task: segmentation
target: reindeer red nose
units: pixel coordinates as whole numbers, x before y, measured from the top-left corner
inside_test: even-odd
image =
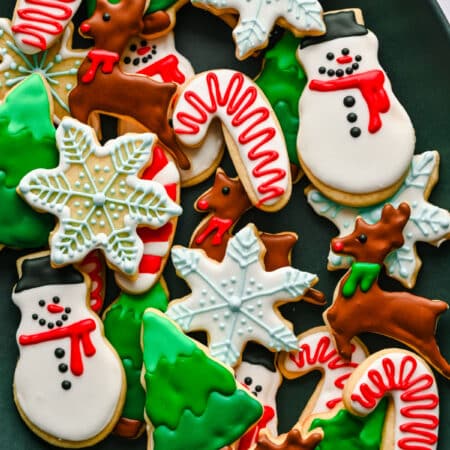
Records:
[[[208,201],[204,200],[199,200],[197,203],[197,205],[198,209],[203,210],[203,211],[208,209],[209,208],[209,204]]]
[[[89,23],[85,22],[83,22],[80,26],[80,31],[84,34],[85,34],[89,33],[91,29],[91,25]]]
[[[344,248],[344,245],[342,241],[338,240],[332,240],[332,248],[333,252],[338,253],[342,252]]]

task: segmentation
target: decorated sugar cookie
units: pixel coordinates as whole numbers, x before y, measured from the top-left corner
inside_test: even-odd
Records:
[[[233,443],[251,427],[261,416],[263,412],[261,404],[236,381],[231,370],[211,357],[205,348],[184,334],[177,325],[157,310],[149,309],[144,313],[142,329],[142,342],[144,358],[144,365],[142,373],[142,382],[146,390],[146,399],[145,412],[147,423],[148,450],[189,449],[216,450]]]
[[[237,445],[237,450],[250,450],[257,441],[261,430],[267,429],[273,434],[277,434],[278,417],[277,412],[276,397],[278,389],[282,382],[282,377],[275,364],[274,358],[274,354],[260,346],[249,343],[243,355],[242,361],[236,369],[235,378],[256,397],[263,406],[263,414],[259,421],[240,439]]]
[[[277,308],[278,305],[300,299],[306,290],[318,281],[315,275],[289,267],[283,267],[270,273],[264,269],[263,258],[265,250],[254,226],[249,224],[229,240],[225,256],[221,264],[208,257],[203,251],[176,246],[172,249],[172,260],[179,276],[187,282],[192,290],[191,294],[170,303],[167,315],[181,326],[184,331],[206,330],[208,334],[208,346],[213,357],[231,366],[235,366],[240,361],[243,348],[248,341],[254,341],[274,351],[297,349],[297,340],[291,329],[291,324],[282,318]]]
[[[11,28],[18,47],[26,54],[32,55],[49,49],[62,34],[71,21],[81,3],[81,0],[17,0]]]
[[[400,186],[408,171],[415,146],[415,134],[410,118],[392,91],[391,84],[378,60],[378,39],[362,23],[360,10],[345,10],[326,14],[324,17],[328,32],[324,36],[305,38],[301,43],[297,55],[307,74],[308,84],[301,96],[299,106],[300,124],[298,136],[298,154],[303,169],[313,184],[326,195],[339,203],[355,206],[365,206],[382,201],[394,194]]]
[[[158,228],[144,227],[139,227],[136,232],[143,243],[143,255],[139,264],[138,275],[132,279],[120,273],[115,274],[116,283],[124,290],[128,292],[137,294],[146,292],[157,282],[165,266],[173,240],[175,234],[177,222],[177,217],[174,217],[164,225]],[[174,202],[178,204],[180,201],[180,175],[176,166],[170,158],[159,146],[155,146],[153,152],[151,164],[146,168],[140,178],[144,180],[149,180],[158,183],[162,185],[168,197]]]
[[[90,306],[93,311],[99,314],[103,307],[105,297],[106,279],[106,269],[104,261],[100,252],[98,251],[93,251],[88,254],[78,266],[78,269],[88,277],[90,281]]]
[[[71,266],[59,269],[51,268],[49,255],[40,253],[27,256],[18,261],[19,280],[13,291],[13,301],[21,310],[21,320],[17,333],[17,341],[20,353],[14,376],[14,398],[20,414],[28,426],[39,436],[54,445],[65,447],[80,447],[91,446],[102,439],[111,431],[123,405],[125,386],[123,370],[117,355],[104,337],[101,321],[89,308],[89,287],[81,273]]]
[[[173,116],[174,129],[180,141],[187,146],[196,147],[202,143],[213,119],[217,118],[221,121],[227,145],[239,176],[253,204],[264,211],[275,211],[286,205],[291,193],[291,181],[289,159],[283,134],[278,121],[266,97],[254,82],[243,74],[232,70],[224,69],[207,71],[193,78],[184,88],[176,104]]]
[[[257,444],[254,448],[254,450],[315,450],[323,438],[322,433],[316,431],[304,437],[300,429],[294,428],[288,432],[288,433],[277,438],[273,438],[269,433],[265,432],[261,433]]]
[[[10,91],[0,105],[0,159],[1,163],[0,186],[0,245],[16,248],[34,248],[46,245],[48,241],[48,236],[54,225],[54,219],[49,215],[42,215],[33,210],[16,192],[16,188],[22,177],[32,170],[39,168],[47,168],[54,167],[58,161],[58,154],[55,138],[55,131],[52,121],[52,102],[48,87],[39,73],[27,77]]]
[[[265,47],[268,43],[270,33],[276,23],[290,30],[298,36],[311,35],[319,35],[325,33],[325,26],[322,19],[322,8],[318,0],[278,0],[274,2],[265,0],[248,0],[244,2],[236,0],[223,0],[219,2],[212,0],[192,0],[192,5],[209,10],[217,15],[228,14],[237,12],[239,16],[239,21],[233,31],[233,36],[236,46],[236,57],[242,61],[256,51]]]
[[[378,333],[395,339],[411,347],[445,377],[450,378],[450,365],[439,350],[435,335],[438,317],[448,310],[448,305],[445,301],[433,300],[406,292],[386,292],[379,286],[378,279],[383,262],[389,252],[404,245],[403,230],[409,219],[411,209],[407,203],[401,203],[397,209],[389,204],[383,208],[380,220],[372,225],[367,224],[361,217],[356,220],[354,231],[346,236],[333,239],[331,245],[333,251],[338,254],[350,256],[354,259],[350,268],[340,281],[335,291],[332,305],[324,313],[324,319],[332,334],[339,354],[344,358],[350,358],[352,351],[351,339],[361,333],[366,332]]]
[[[12,33],[9,19],[0,18],[0,96],[4,97],[9,91],[31,74],[38,73],[45,79],[49,86],[49,91],[53,98],[54,108],[53,115],[54,121],[58,123],[64,116],[69,114],[68,97],[71,90],[76,84],[78,68],[86,54],[86,50],[72,50],[72,44],[73,26],[70,24],[58,40],[47,50],[38,54],[30,56],[23,52],[15,42]]]
[[[160,82],[173,82],[179,85],[183,85],[194,76],[194,69],[188,60],[175,49],[174,33],[170,32],[162,36],[152,40],[141,37],[133,37],[121,58],[121,67],[124,72],[147,75]],[[181,183],[184,188],[202,182],[213,173],[223,156],[224,148],[224,139],[220,123],[213,123],[201,146],[196,148],[182,148],[190,163],[190,169],[180,169]],[[143,131],[141,126],[122,118],[119,122],[118,131],[119,135],[129,132]]]
[[[288,353],[282,353],[277,364],[283,376],[289,379],[294,379],[303,376],[312,371],[317,370],[322,373],[322,377],[315,391],[304,408],[298,420],[297,424],[300,428],[312,414],[319,414],[330,411],[342,401],[343,391],[346,382],[356,368],[366,359],[368,352],[364,345],[357,339],[353,340],[351,346],[351,355],[348,361],[343,360],[339,355],[334,347],[332,337],[325,327],[316,327],[304,333],[298,337],[298,350]]]
[[[408,202],[411,206],[411,215],[403,231],[404,243],[402,247],[389,253],[384,261],[388,275],[398,280],[408,288],[413,288],[416,278],[421,266],[421,262],[416,250],[416,242],[425,242],[438,246],[446,240],[450,239],[450,212],[429,202],[428,198],[438,178],[439,158],[439,153],[435,151],[430,151],[414,156],[408,174],[400,188],[387,202],[397,207],[401,202]],[[362,208],[351,208],[335,203],[315,189],[309,188],[307,192],[307,201],[319,215],[326,217],[337,226],[340,235],[346,234],[348,229],[354,225],[356,219],[359,215],[368,223],[374,223],[380,219],[384,203]],[[336,255],[331,249],[328,258],[328,268],[334,270],[351,266],[352,258]]]
[[[439,416],[439,398],[437,384],[431,368],[419,357],[414,353],[399,349],[385,349],[371,356],[354,372],[346,385],[344,399],[347,409],[354,414],[361,416],[365,416],[374,410],[384,396],[388,396],[392,399],[393,416],[386,425],[381,448],[386,449],[400,450],[417,449],[436,450],[438,442]]]
[[[52,265],[61,266],[80,261],[91,251],[97,248],[102,250],[109,265],[129,276],[136,275],[144,251],[143,244],[136,232],[137,225],[146,225],[156,229],[162,227],[172,218],[181,214],[181,208],[170,198],[162,185],[156,181],[142,180],[137,177],[151,159],[155,137],[152,133],[124,135],[100,147],[93,129],[67,116],[57,130],[57,142],[60,152],[60,164],[56,169],[38,169],[27,174],[20,183],[18,191],[26,201],[40,211],[47,211],[59,217],[59,224],[50,239]]]
[[[180,148],[169,120],[171,104],[178,87],[173,83],[160,83],[139,74],[125,74],[120,67],[120,57],[124,52],[130,40],[144,30],[143,13],[149,3],[145,0],[122,0],[113,4],[106,0],[98,0],[94,14],[80,25],[80,30],[83,36],[94,39],[94,47],[83,61],[78,72],[78,84],[69,94],[69,103],[71,114],[74,118],[84,123],[88,123],[92,113],[102,113],[120,118],[130,118],[157,135],[161,146],[173,155],[178,165],[182,168],[189,169],[189,161]]]

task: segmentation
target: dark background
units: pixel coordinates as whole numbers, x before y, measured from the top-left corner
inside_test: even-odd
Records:
[[[440,181],[431,196],[430,201],[450,210],[450,27],[434,0],[321,0],[325,11],[349,7],[361,7],[367,26],[373,30],[380,40],[380,59],[392,82],[396,95],[409,113],[417,131],[416,153],[436,149],[441,153]],[[12,395],[13,373],[18,352],[15,341],[15,335],[20,313],[11,300],[11,290],[16,280],[15,258],[25,253],[5,250],[0,255],[0,450],[37,450],[54,448],[35,436],[22,422],[14,406]],[[326,272],[326,260],[330,239],[337,233],[333,225],[325,219],[318,217],[307,204],[303,192],[308,181],[303,180],[293,188],[293,196],[288,206],[274,215],[251,210],[241,221],[238,228],[252,221],[262,230],[270,232],[289,230],[295,231],[301,236],[293,256],[293,266],[319,274],[320,281],[317,287],[325,292],[329,301],[342,272]],[[179,11],[176,38],[178,50],[191,61],[196,71],[227,67],[240,70],[252,76],[259,72],[262,60],[254,59],[242,63],[235,59],[231,31],[221,20],[203,11],[188,6]],[[424,263],[413,292],[433,298],[445,299],[450,303],[450,245],[447,241],[439,249],[420,243],[417,248]],[[318,373],[314,373],[297,380],[285,381],[278,395],[280,432],[285,432],[294,424],[320,378]],[[210,186],[211,179],[199,186],[182,191],[183,214],[180,220],[175,242],[186,246],[192,232],[202,217],[192,209],[195,198]],[[304,303],[283,306],[281,313],[294,322],[296,334],[315,326],[322,324],[322,308]],[[450,382],[437,374],[441,400],[441,417],[439,450],[448,450],[450,446]],[[443,354],[450,360],[450,311],[440,319],[437,333]],[[94,449],[145,449],[145,437],[131,443],[111,436]],[[186,294],[186,286],[175,275],[170,262],[165,273],[172,299]],[[363,339],[371,351],[396,344],[380,336],[364,335]],[[11,17],[15,0],[0,0],[0,16]],[[389,279],[382,285],[394,289],[403,289],[398,283]],[[229,174],[234,173],[227,156],[223,164]],[[108,291],[108,299],[114,298],[117,293],[112,283]],[[76,17],[77,24],[84,16],[83,6]]]

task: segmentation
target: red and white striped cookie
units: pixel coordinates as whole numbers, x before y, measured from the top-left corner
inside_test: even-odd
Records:
[[[436,450],[438,441],[439,415],[439,398],[436,380],[432,371],[426,362],[416,354],[405,350],[397,349],[385,349],[370,356],[352,375],[346,385],[344,392],[344,402],[346,407],[351,413],[361,416],[365,416],[371,413],[385,396],[391,396],[394,413],[389,416],[392,425],[385,424],[381,448],[388,450]]]
[[[350,361],[346,361],[341,358],[334,347],[332,338],[326,327],[316,327],[298,336],[298,351],[281,354],[278,363],[279,371],[288,379],[299,378],[314,370],[322,372],[322,377],[316,389],[301,414],[298,423],[300,425],[313,414],[318,414],[330,411],[342,401],[344,387],[348,379],[356,368],[367,358],[368,351],[359,339],[352,339],[352,357]]]
[[[82,0],[17,0],[16,7],[12,22],[12,30],[17,45],[25,54],[35,54],[39,52],[44,51],[51,47],[56,40],[60,37],[80,6]]]
[[[176,229],[177,218],[173,218],[164,226],[158,229],[152,229],[148,227],[144,227],[138,228],[137,232],[144,244],[144,253],[139,266],[137,278],[130,279],[115,271],[115,279],[120,288],[127,292],[134,294],[138,294],[148,291],[154,284],[158,280],[167,260]],[[145,180],[151,180],[156,181],[162,184],[170,198],[176,202],[179,202],[180,194],[180,176],[177,168],[173,161],[170,160],[167,155],[160,147],[156,145],[153,152],[153,157],[151,165],[145,170],[141,178]]]
[[[96,250],[91,252],[90,252],[78,266],[78,269],[89,277],[91,282],[90,291],[90,306],[93,311],[99,314],[103,307],[105,295],[106,273],[105,264],[100,251]]]

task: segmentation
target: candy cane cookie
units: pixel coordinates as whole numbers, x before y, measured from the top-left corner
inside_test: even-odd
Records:
[[[50,48],[56,40],[60,37],[80,6],[82,0],[18,0],[16,6],[12,22],[12,30],[17,45],[25,54],[35,54]]]
[[[105,295],[106,282],[105,284],[106,271],[105,264],[100,253],[97,249],[96,251],[90,252],[78,266],[78,269],[90,278],[90,307],[94,312],[99,313],[103,307]]]
[[[165,265],[176,229],[177,219],[173,218],[165,225],[160,228],[156,229],[145,227],[138,228],[137,232],[144,245],[144,249],[143,256],[138,269],[138,276],[135,278],[129,278],[116,271],[115,276],[117,284],[125,291],[134,294],[144,293],[150,289],[158,279]],[[165,153],[160,147],[156,146],[154,150],[152,162],[150,166],[143,172],[142,179],[155,181],[161,184],[164,188],[167,194],[174,202],[179,203],[180,189],[180,175],[173,161],[169,159]]]
[[[437,449],[439,420],[439,399],[436,380],[428,364],[416,354],[405,350],[397,349],[386,349],[372,355],[362,364],[355,371],[347,382],[344,392],[344,402],[348,410],[355,415],[366,416],[374,410],[382,398],[387,395],[391,397],[392,405],[394,410],[393,421],[385,430],[381,450],[433,450]]]
[[[176,104],[173,116],[174,129],[180,142],[187,146],[196,147],[202,143],[213,119],[218,118],[222,123],[225,139],[238,174],[253,204],[264,211],[276,211],[283,207],[289,199],[291,192],[291,179],[289,161],[285,140],[279,123],[265,95],[252,80],[240,72],[225,69],[202,72],[186,84]]]
[[[332,337],[324,326],[314,328],[298,336],[298,351],[287,353],[282,353],[278,361],[278,367],[285,378],[292,379],[301,377],[314,370],[319,370],[323,375],[316,389],[299,417],[298,423],[300,427],[307,418],[313,414],[323,413],[331,410],[342,401],[343,391],[346,382],[356,368],[366,359],[368,352],[362,342],[357,339],[352,340],[352,356],[350,361],[346,361],[341,358],[334,347]]]

